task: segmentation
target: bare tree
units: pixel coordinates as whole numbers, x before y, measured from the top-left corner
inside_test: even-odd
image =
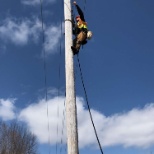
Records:
[[[27,128],[23,126],[16,123],[17,122],[12,122],[12,123],[7,125],[6,123],[2,122],[0,122],[0,154],[37,154],[37,145],[36,138],[33,134],[29,132]]]

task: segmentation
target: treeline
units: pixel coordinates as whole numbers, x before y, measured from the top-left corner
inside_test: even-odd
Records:
[[[21,125],[16,122],[12,122],[8,124],[7,124],[4,122],[0,122],[0,154],[37,154],[37,144],[36,137],[31,133],[28,130],[25,126]]]

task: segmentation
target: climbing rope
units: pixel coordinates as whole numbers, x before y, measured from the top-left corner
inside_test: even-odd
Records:
[[[89,113],[92,125],[93,125],[94,130],[97,141],[101,152],[103,154],[103,152],[99,138],[97,133],[95,125],[93,119],[92,114],[90,108],[89,102],[88,101],[88,97],[84,83],[84,81],[81,67],[79,58],[79,54],[77,54],[77,59],[80,72],[80,75],[83,87],[85,94],[86,101]]]

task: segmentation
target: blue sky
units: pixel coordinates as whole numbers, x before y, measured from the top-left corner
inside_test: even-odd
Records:
[[[104,152],[108,154],[116,153],[119,154],[130,154],[134,153],[139,154],[149,154],[154,151],[154,123],[153,119],[154,115],[154,48],[154,18],[154,1],[150,0],[147,1],[143,0],[129,0],[90,1],[78,0],[77,2],[83,10],[85,5],[85,16],[89,29],[93,31],[93,37],[80,52],[79,55],[90,106],[92,110],[93,117]],[[62,145],[63,153],[66,153],[66,135],[65,126],[63,126],[64,94],[65,94],[64,31],[61,32],[61,28],[63,13],[63,7],[62,0],[49,0],[43,1],[43,11],[45,34],[44,32],[45,39],[44,46],[42,42],[41,17],[39,0],[19,0],[15,2],[8,0],[1,0],[0,11],[0,119],[8,122],[15,119],[26,124],[30,131],[36,135],[39,143],[39,153],[44,154],[49,152],[56,153],[56,143],[58,143],[58,154]],[[75,72],[79,130],[79,145],[81,154],[90,153],[100,153],[89,117],[88,111],[86,106],[76,55],[74,61]],[[46,71],[48,94],[48,102],[45,101],[44,68],[42,55],[44,50],[46,53]],[[47,103],[49,107],[49,117],[47,117]],[[62,47],[61,54],[59,49],[60,43]],[[47,126],[49,122],[50,130],[48,131]],[[62,140],[64,145],[59,144]],[[48,144],[50,138],[50,147]],[[60,69],[60,77],[59,74],[59,67]],[[58,135],[57,132],[57,125],[58,127]]]

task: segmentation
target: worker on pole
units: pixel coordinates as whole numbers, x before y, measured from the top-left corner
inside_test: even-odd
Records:
[[[74,56],[76,53],[77,55],[80,49],[81,45],[83,45],[87,43],[86,38],[87,40],[87,34],[88,30],[86,21],[85,20],[83,12],[79,6],[77,4],[75,0],[73,3],[75,6],[79,15],[77,15],[75,19],[76,19],[76,24],[73,24],[73,34],[76,36],[74,40],[73,41],[73,46],[71,46],[72,52],[73,50]]]

